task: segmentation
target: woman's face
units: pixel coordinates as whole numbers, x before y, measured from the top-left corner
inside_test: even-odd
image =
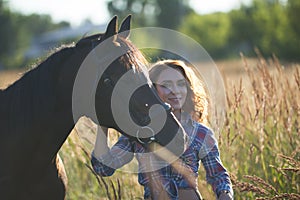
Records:
[[[175,110],[173,111],[179,110],[181,109],[186,99],[187,95],[187,83],[184,77],[179,71],[172,68],[167,68],[161,72],[156,82],[156,88],[158,92],[159,97],[165,102],[171,105],[171,107]]]

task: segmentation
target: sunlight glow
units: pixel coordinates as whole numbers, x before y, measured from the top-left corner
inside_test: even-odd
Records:
[[[25,14],[37,13],[38,14],[49,14],[55,22],[66,21],[70,22],[72,26],[77,26],[83,23],[87,19],[91,20],[95,24],[101,24],[106,23],[109,19],[109,13],[107,9],[107,4],[108,0],[87,0],[83,1],[65,0],[53,0],[50,2],[47,0],[8,0],[8,4],[12,10],[21,12]],[[190,0],[190,6],[196,10],[200,14],[204,14],[221,11],[222,12],[226,12],[232,9],[240,8],[241,3],[248,4],[253,0],[208,0]]]

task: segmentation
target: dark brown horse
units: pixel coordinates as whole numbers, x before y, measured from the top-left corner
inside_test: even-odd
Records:
[[[57,153],[78,120],[83,115],[89,117],[95,122],[100,125],[117,129],[124,134],[145,144],[155,141],[163,145],[169,144],[175,137],[175,145],[167,147],[172,151],[177,153],[183,150],[184,142],[184,131],[171,112],[168,106],[159,100],[148,77],[147,71],[142,68],[147,63],[141,53],[128,39],[130,27],[130,15],[123,22],[119,31],[117,29],[117,17],[112,18],[105,33],[85,37],[72,46],[64,47],[54,53],[38,66],[24,74],[20,79],[4,90],[0,90],[0,199],[7,200],[57,200],[65,198],[66,186],[66,178],[62,163],[58,159]],[[112,97],[119,99],[125,99],[126,91],[114,92],[115,87],[124,74],[128,75],[132,83],[138,82],[139,86],[127,102],[129,115],[121,107],[115,106],[119,103],[112,103]],[[160,130],[154,131],[148,127],[155,112],[148,110],[155,104],[161,105],[166,116],[165,124]],[[120,120],[116,120],[116,115],[119,111],[123,118],[131,118],[136,125],[135,129],[126,129],[119,125]],[[92,69],[87,77],[80,77],[80,73],[84,73],[92,68],[99,69],[96,74]],[[96,84],[81,87],[80,83],[88,82]],[[149,117],[149,112],[152,112],[152,117]],[[140,86],[141,81],[146,83]],[[90,106],[91,101],[95,104]],[[158,111],[157,115],[162,115]]]

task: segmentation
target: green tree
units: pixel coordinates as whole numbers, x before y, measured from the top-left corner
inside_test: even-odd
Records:
[[[299,21],[300,17],[300,1],[298,0],[289,0],[288,3],[287,12],[291,26],[299,38],[300,38],[300,25]]]
[[[288,51],[285,52],[285,56],[288,58],[292,58],[294,60],[300,60],[300,50],[299,52],[300,44],[300,26],[299,22],[300,14],[300,1],[298,0],[289,0],[287,6],[287,13],[289,24],[291,28],[288,33],[286,30],[287,35],[285,37],[289,38],[288,43],[289,48]]]
[[[157,0],[157,3],[159,11],[157,14],[156,19],[156,25],[160,27],[168,28],[172,29],[176,29],[180,26],[183,21],[183,20],[188,14],[192,12],[192,10],[188,5],[189,0]]]
[[[51,17],[48,15],[38,15],[36,14],[26,15],[16,12],[12,12],[4,1],[0,0],[0,22],[1,26],[0,33],[0,65],[1,65],[7,68],[13,68],[26,66],[24,64],[24,59],[23,55],[29,46],[32,40],[39,35],[45,32],[56,29],[61,27],[70,26],[68,22],[53,23]]]
[[[232,27],[229,43],[238,51],[250,54],[254,52],[253,50],[256,46],[265,56],[270,56],[273,54],[289,59],[295,56],[295,43],[293,33],[293,31],[290,26],[285,4],[278,0],[270,0],[266,1],[254,0],[250,6],[242,6],[241,9],[233,11],[229,13],[231,21]]]
[[[69,23],[65,22],[62,22],[58,24],[54,24],[50,15],[31,14],[26,16],[23,15],[19,15],[18,23],[19,25],[24,27],[29,31],[31,32],[32,36],[36,36],[46,32],[60,28],[66,26],[70,26]]]
[[[230,29],[230,21],[226,13],[217,13],[205,15],[200,15],[193,13],[186,17],[179,30],[185,34],[191,37],[202,45],[211,56],[215,58],[221,58],[226,56],[224,49],[227,46]]]
[[[0,52],[0,65],[5,65],[7,61],[7,55],[11,55],[13,54],[17,44],[17,42],[15,39],[17,36],[17,32],[15,22],[13,19],[13,15],[2,0],[0,0],[0,22],[1,26],[0,31],[0,47],[1,45]]]
[[[117,15],[122,18],[129,14],[134,14],[134,22],[139,26],[157,26],[167,28],[176,29],[180,24],[185,16],[193,10],[188,6],[188,0],[110,0],[107,4],[108,9],[111,15]]]

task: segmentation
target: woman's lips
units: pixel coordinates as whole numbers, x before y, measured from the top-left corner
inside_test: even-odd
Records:
[[[174,97],[170,97],[172,98],[168,98],[168,100],[175,103],[179,103],[181,99],[182,98]]]

